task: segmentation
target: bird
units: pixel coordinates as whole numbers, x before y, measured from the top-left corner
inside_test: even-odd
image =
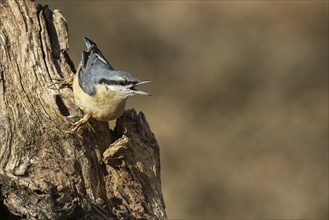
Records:
[[[71,131],[72,132],[77,130],[88,121],[91,117],[99,121],[110,121],[119,118],[124,112],[127,99],[135,95],[150,96],[151,94],[137,89],[136,87],[151,82],[148,80],[139,80],[126,71],[114,70],[110,63],[105,58],[95,43],[91,40],[85,37],[84,40],[88,51],[82,51],[82,58],[77,73],[68,81],[71,81],[72,85],[75,104],[83,111],[84,115],[79,121],[73,123],[74,127]]]

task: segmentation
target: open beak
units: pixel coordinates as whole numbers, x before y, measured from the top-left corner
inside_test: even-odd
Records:
[[[136,94],[150,96],[152,95],[143,91],[135,89],[137,88],[135,87],[141,85],[152,82],[148,80],[143,80],[145,81],[140,81],[136,83],[131,86],[131,91],[132,89],[134,93]]]

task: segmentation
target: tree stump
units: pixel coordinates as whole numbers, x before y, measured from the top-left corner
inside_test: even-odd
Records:
[[[75,68],[67,53],[69,46],[67,25],[65,19],[57,9],[53,11],[30,0],[0,0],[0,219],[166,219],[165,207],[161,190],[159,152],[159,146],[143,114],[128,109],[117,121],[115,129],[111,130],[107,123],[90,120],[89,125],[92,129],[84,129],[72,134],[67,132],[71,127],[69,121],[78,117],[82,112],[75,106],[71,88],[59,88],[51,83],[53,78],[67,77],[75,73]]]

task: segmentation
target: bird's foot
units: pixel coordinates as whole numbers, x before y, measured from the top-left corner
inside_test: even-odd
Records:
[[[84,125],[86,125],[88,129],[89,130],[93,130],[93,129],[90,124],[86,124],[90,118],[92,116],[89,114],[85,114],[80,120],[74,123],[70,123],[74,126],[73,127],[70,131],[67,132],[69,133],[73,133],[80,130]]]

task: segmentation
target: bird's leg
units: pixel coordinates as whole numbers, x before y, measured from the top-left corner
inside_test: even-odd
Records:
[[[71,124],[74,126],[69,132],[70,133],[72,133],[76,131],[80,130],[81,127],[90,119],[91,115],[87,113],[88,114],[86,114],[78,121],[74,123]]]

